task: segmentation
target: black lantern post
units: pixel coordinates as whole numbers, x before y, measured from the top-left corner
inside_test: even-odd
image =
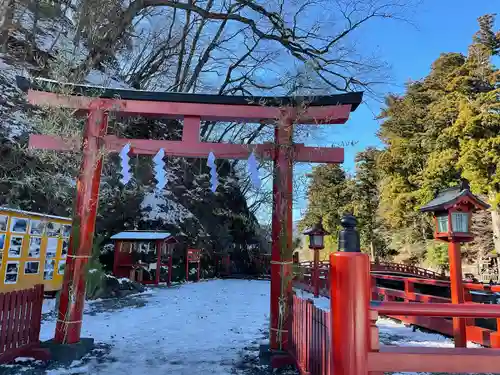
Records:
[[[330,234],[323,228],[322,221],[321,217],[318,222],[311,228],[304,231],[303,234],[309,236],[309,248],[314,251],[314,267],[313,271],[314,273],[313,277],[314,293],[314,297],[319,297],[319,251],[324,249],[324,236]]]

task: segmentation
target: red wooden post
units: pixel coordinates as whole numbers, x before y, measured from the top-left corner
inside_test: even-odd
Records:
[[[187,249],[186,252],[185,266],[186,278],[186,282],[190,281],[189,280],[189,249]]]
[[[121,247],[121,241],[115,241],[114,250],[114,258],[113,269],[113,273],[115,276],[118,275],[119,259],[119,254]]]
[[[448,244],[449,261],[450,269],[451,295],[452,303],[459,304],[464,304],[464,299],[461,260],[460,244],[453,239]],[[453,334],[455,343],[455,347],[466,347],[466,321],[462,318],[453,318]]]
[[[102,166],[102,155],[99,151],[99,139],[106,134],[107,126],[107,114],[100,110],[91,110],[87,119],[83,139],[83,152],[81,168],[77,180],[77,187],[76,208],[74,212],[73,225],[70,241],[59,305],[58,317],[55,334],[54,342],[71,344],[79,342],[82,322],[86,283],[85,276],[85,267],[92,252],[93,239],[95,226]]]
[[[368,375],[367,361],[371,343],[369,307],[370,299],[370,262],[368,254],[358,253],[338,252],[330,255],[331,273],[331,315],[332,349],[332,375]]]
[[[319,249],[314,249],[314,297],[319,297],[319,288],[320,273],[319,266]]]
[[[275,127],[275,141],[276,147],[274,156],[273,187],[272,243],[271,266],[271,287],[270,318],[271,322],[270,333],[270,350],[286,350],[288,342],[287,332],[289,315],[288,299],[292,289],[291,276],[292,255],[286,256],[291,250],[293,241],[292,236],[293,226],[292,228],[293,156],[291,151],[293,136],[292,119],[286,118]],[[285,300],[279,298],[285,296]],[[280,311],[284,313],[280,317]]]
[[[170,288],[171,284],[172,278],[173,262],[172,255],[170,252],[168,260],[168,278],[167,284]]]
[[[376,281],[377,279],[372,274],[371,279],[371,299],[377,301],[379,300],[379,295],[377,291],[377,285]],[[329,277],[331,278],[331,270],[329,273]]]
[[[158,285],[160,281],[161,266],[161,262],[162,248],[163,241],[159,240],[155,242],[157,243],[156,244],[157,262],[157,268],[155,276],[155,284]]]
[[[408,296],[409,293],[414,293],[414,283],[411,281],[407,279],[404,280],[405,298],[405,302],[410,302],[412,299],[411,300]]]

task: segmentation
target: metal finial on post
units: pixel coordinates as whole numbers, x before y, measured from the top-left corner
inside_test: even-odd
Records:
[[[345,252],[361,252],[360,245],[360,239],[358,231],[356,230],[357,218],[351,214],[345,214],[341,220],[341,224],[344,229],[340,230],[339,237],[338,250]]]

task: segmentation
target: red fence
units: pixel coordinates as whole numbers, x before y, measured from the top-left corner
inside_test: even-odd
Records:
[[[330,287],[333,298],[330,299],[330,312],[322,311],[309,302],[294,296],[292,306],[292,321],[290,329],[290,351],[301,373],[311,375],[364,375],[387,372],[421,372],[500,373],[500,349],[480,348],[442,348],[379,346],[378,330],[374,324],[379,313],[387,316],[430,317],[438,318],[451,317],[465,319],[488,318],[500,319],[500,306],[479,304],[462,304],[440,303],[435,300],[431,301],[425,296],[410,290],[404,291],[394,289],[398,294],[397,298],[408,302],[391,302],[375,301],[370,306],[370,268],[368,258],[364,253],[337,253],[331,255],[332,268],[337,272],[329,275]],[[444,282],[435,280],[427,280],[435,285]],[[426,282],[421,279],[416,279],[415,283]],[[373,293],[380,292],[376,286]],[[387,290],[385,295],[392,295]]]
[[[293,295],[292,309],[291,336],[289,340],[290,344],[290,352],[296,363],[301,374],[330,374],[331,361],[330,354],[330,313],[320,309],[315,306],[312,300],[305,300]]]
[[[41,319],[43,299],[43,285],[37,285],[30,289],[23,290],[0,294],[0,363],[7,363],[19,356],[28,356],[40,359],[47,359],[47,353],[39,348],[39,336],[41,324]]]

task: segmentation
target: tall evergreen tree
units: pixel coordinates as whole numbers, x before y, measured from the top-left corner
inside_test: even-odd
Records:
[[[387,222],[391,231],[397,233],[397,246],[410,246],[420,241],[423,247],[425,240],[431,237],[432,231],[429,220],[424,218],[417,210],[420,205],[431,199],[437,190],[456,184],[461,176],[468,179],[474,192],[487,195],[493,206],[493,229],[496,234],[496,248],[500,250],[499,179],[496,172],[500,163],[499,154],[500,136],[499,77],[498,70],[491,64],[491,57],[498,52],[499,34],[492,31],[494,16],[487,15],[479,18],[480,31],[476,34],[467,56],[455,53],[442,54],[433,64],[429,75],[419,82],[410,83],[402,97],[388,97],[386,109],[381,116],[384,120],[379,134],[386,147],[379,159],[379,167],[383,175],[381,187],[381,214]]]
[[[381,236],[379,228],[380,226],[380,221],[377,215],[379,203],[379,193],[378,186],[380,179],[380,174],[377,168],[377,156],[381,152],[374,148],[370,147],[356,155],[356,174],[354,180],[354,187],[352,197],[354,208],[354,212],[358,220],[358,226],[361,237],[361,246],[371,253],[372,259],[377,259],[385,254],[385,244]]]

